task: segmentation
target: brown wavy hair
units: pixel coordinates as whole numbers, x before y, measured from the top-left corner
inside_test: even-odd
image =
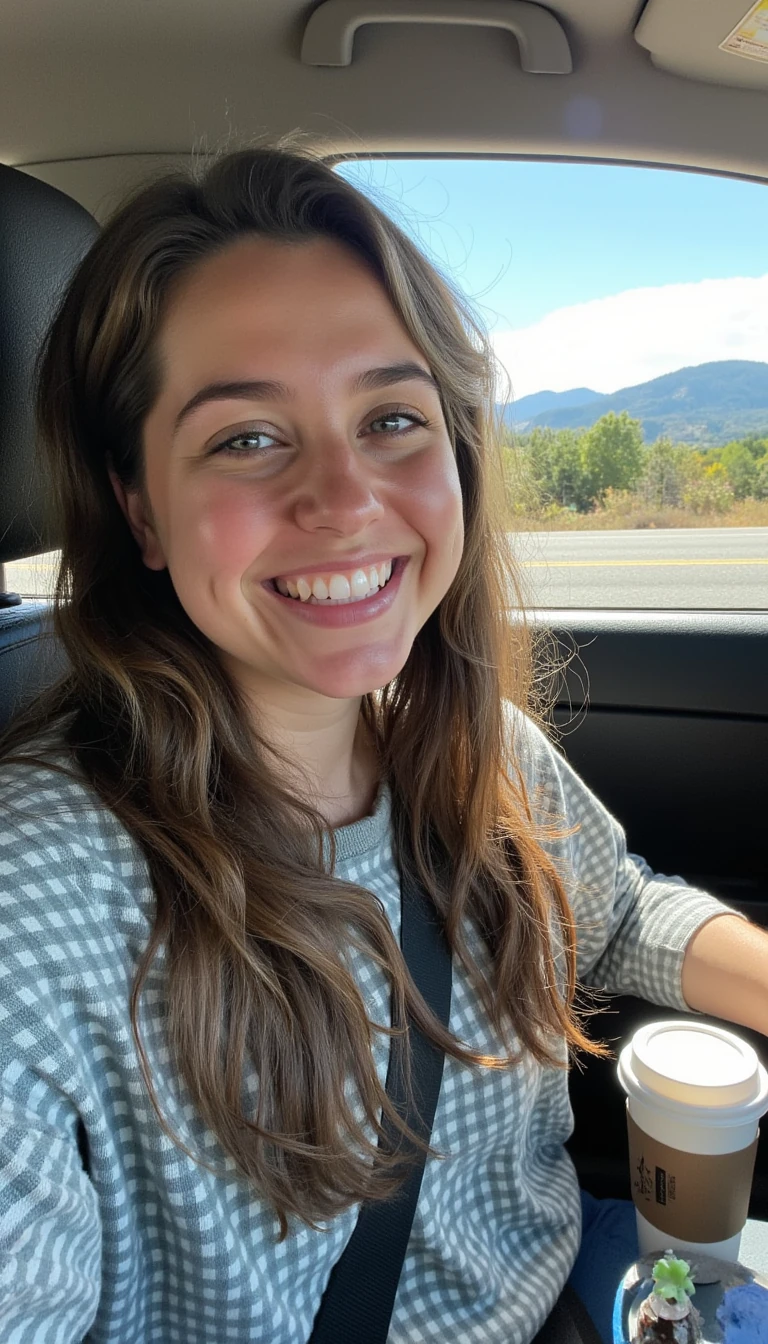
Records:
[[[491,346],[467,304],[387,215],[294,138],[224,155],[206,168],[168,176],[142,189],[114,215],[74,276],[47,338],[40,364],[38,414],[55,530],[63,548],[53,601],[53,629],[69,659],[69,669],[13,721],[0,740],[0,759],[46,761],[18,750],[42,729],[57,726],[77,768],[143,851],[157,902],[152,933],[138,967],[129,1009],[141,1068],[162,1127],[181,1146],[159,1110],[136,1018],[149,967],[162,943],[167,959],[167,1025],[174,1058],[202,1118],[241,1172],[274,1208],[281,1240],[293,1215],[313,1226],[361,1200],[390,1197],[404,1177],[403,1153],[385,1140],[378,1112],[413,1141],[378,1080],[371,1051],[374,1033],[388,1030],[408,1072],[408,1019],[468,1068],[512,1068],[524,1050],[546,1065],[564,1066],[563,1042],[594,1052],[576,1013],[574,928],[566,894],[514,762],[503,701],[532,710],[533,663],[531,633],[519,610],[509,614],[510,591],[520,593],[505,533]],[[142,428],[160,386],[155,337],[177,278],[244,234],[284,240],[336,239],[369,266],[437,380],[461,482],[465,531],[464,554],[451,588],[418,634],[403,670],[389,684],[364,696],[360,706],[392,793],[393,841],[398,862],[420,878],[440,912],[455,958],[465,966],[507,1051],[497,1058],[478,1055],[440,1025],[416,990],[380,904],[363,887],[338,879],[322,860],[323,818],[287,786],[287,761],[255,730],[243,698],[220,664],[216,649],[183,610],[167,573],[146,568],[107,477],[111,467],[127,489],[143,487]],[[383,968],[392,986],[392,1029],[372,1023],[342,952],[351,939]],[[492,976],[482,974],[464,936],[471,919],[491,952]],[[259,1078],[255,1113],[243,1109],[243,1082],[250,1066]],[[348,1100],[350,1078],[364,1115]]]

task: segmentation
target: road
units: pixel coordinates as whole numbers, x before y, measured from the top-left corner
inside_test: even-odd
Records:
[[[673,529],[578,532],[542,532],[513,534],[513,545],[522,567],[529,605],[547,607],[575,607],[747,609],[768,609],[768,528]],[[7,587],[26,596],[45,592],[52,582],[53,566],[46,557],[6,566]]]
[[[520,561],[530,605],[548,607],[768,609],[768,528],[725,528],[576,532],[542,532],[513,534],[513,547]]]

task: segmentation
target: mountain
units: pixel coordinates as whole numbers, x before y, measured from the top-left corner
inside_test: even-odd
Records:
[[[561,404],[538,412],[524,426],[528,431],[535,426],[588,428],[609,411],[617,413],[626,410],[631,417],[642,420],[645,440],[650,443],[663,434],[677,441],[704,446],[719,445],[751,433],[768,433],[768,362],[732,360],[711,362],[686,368],[613,393],[596,396],[589,402],[567,404],[570,393],[560,393]],[[524,428],[514,416],[518,429]]]
[[[508,425],[513,425],[519,430],[524,430],[535,417],[553,410],[579,406],[586,403],[592,403],[602,395],[588,388],[578,388],[563,392],[543,391],[525,396],[506,405],[503,409],[503,422]]]

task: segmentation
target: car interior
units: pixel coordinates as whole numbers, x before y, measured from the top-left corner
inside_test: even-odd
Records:
[[[349,157],[466,156],[622,164],[726,175],[768,185],[768,42],[756,57],[722,47],[752,7],[746,0],[553,0],[545,6],[526,0],[264,0],[256,6],[240,0],[125,0],[110,6],[99,0],[1,0],[4,15],[0,95],[0,725],[63,665],[47,629],[48,600],[14,594],[2,566],[57,547],[47,521],[46,485],[36,462],[31,392],[37,347],[62,287],[112,208],[138,183],[196,156],[299,129],[335,161]],[[701,885],[768,928],[768,590],[763,610],[537,609],[532,619],[555,636],[568,663],[556,680],[554,718],[566,756],[626,829],[630,851],[642,855],[655,870]],[[592,1059],[571,1071],[575,1132],[569,1146],[583,1186],[599,1197],[630,1195],[624,1101],[613,1060]],[[672,1013],[631,998],[610,1000],[589,1029],[618,1048],[638,1023]],[[768,1126],[758,1149],[750,1217],[768,1218]],[[742,1031],[765,1059],[764,1038]],[[578,199],[562,201],[562,211],[578,210]],[[760,241],[744,238],[745,254]]]

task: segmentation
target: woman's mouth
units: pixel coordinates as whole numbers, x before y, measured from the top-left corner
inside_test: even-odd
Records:
[[[367,595],[357,596],[350,591],[348,596],[330,597],[331,583],[325,582],[328,597],[316,597],[313,590],[317,575],[313,580],[312,589],[307,593],[309,582],[305,579],[301,594],[298,587],[299,579],[295,583],[296,595],[286,594],[277,585],[282,580],[267,580],[261,585],[285,611],[311,624],[332,628],[351,627],[374,619],[386,613],[394,604],[405,571],[410,561],[410,556],[393,557],[389,575],[379,573],[379,566],[364,568],[369,578]],[[378,578],[384,578],[384,587],[371,584],[370,568],[376,568]],[[347,586],[351,589],[351,575],[346,575]],[[363,581],[360,577],[357,586],[362,589]],[[334,591],[338,591],[340,585],[334,585]]]
[[[277,578],[271,581],[277,591],[291,600],[318,605],[336,605],[357,603],[373,596],[384,588],[390,580],[397,557],[391,560],[355,569],[346,573],[334,572],[311,577],[299,575],[287,579]]]

